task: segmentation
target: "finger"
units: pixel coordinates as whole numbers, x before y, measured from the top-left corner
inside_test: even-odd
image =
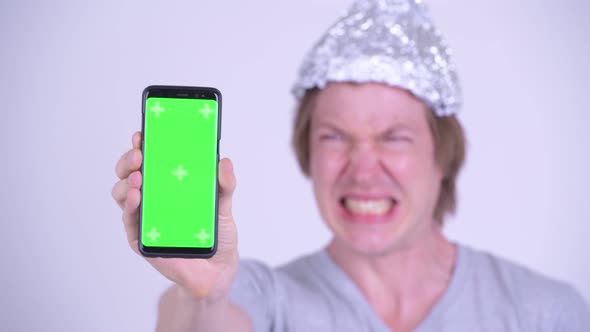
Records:
[[[117,175],[120,179],[124,179],[128,177],[131,172],[138,170],[141,165],[142,160],[141,145],[141,132],[137,131],[132,136],[132,144],[133,148],[122,155],[120,159],[116,165],[115,171]]]
[[[236,186],[236,179],[234,174],[232,162],[229,159],[225,158],[219,162],[219,174],[218,178],[219,184],[218,221],[218,249],[216,254],[212,259],[223,261],[234,260],[237,256],[237,231],[236,226],[233,220],[232,209],[233,194]]]
[[[236,179],[234,174],[233,167],[231,160],[227,158],[225,158],[220,161],[219,166],[219,174],[218,178],[219,184],[219,216],[220,220],[226,219],[230,219],[232,215],[231,211],[232,207],[232,198],[236,185]]]
[[[132,137],[132,145],[134,149],[141,149],[142,135],[143,134],[139,131],[137,132],[135,132]]]
[[[128,181],[125,179],[121,180],[119,180],[113,187],[112,192],[112,196],[115,200],[121,209],[124,209],[125,201],[127,196],[128,188]]]
[[[129,188],[134,188],[139,189],[142,185],[142,173],[139,171],[135,171],[131,173],[127,179],[128,184]]]
[[[141,167],[142,159],[142,152],[138,149],[132,149],[127,152],[121,157],[116,166],[116,170],[115,171],[117,175],[120,179],[124,179],[128,177],[131,172],[137,171]]]
[[[127,197],[127,193],[130,188],[134,188],[139,189],[142,184],[142,177],[141,172],[137,171],[131,173],[127,179],[119,180],[113,187],[112,192],[112,196],[115,200],[121,209],[124,209],[125,205],[125,201]]]

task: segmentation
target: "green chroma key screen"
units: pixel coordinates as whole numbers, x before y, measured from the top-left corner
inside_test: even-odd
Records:
[[[212,248],[214,243],[216,203],[218,106],[217,101],[208,99],[170,98],[149,97],[145,102],[143,179],[142,192],[142,213],[141,241],[144,246],[153,247],[167,247]]]

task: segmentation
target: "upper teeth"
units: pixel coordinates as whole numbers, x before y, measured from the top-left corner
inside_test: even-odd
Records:
[[[387,212],[391,208],[392,204],[392,199],[370,200],[357,200],[348,198],[344,200],[345,205],[351,212],[361,214],[383,214]]]

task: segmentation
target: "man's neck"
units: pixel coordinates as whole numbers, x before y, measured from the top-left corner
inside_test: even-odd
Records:
[[[336,263],[353,281],[363,294],[369,303],[387,324],[400,330],[413,329],[423,320],[433,306],[440,298],[446,289],[452,277],[456,259],[456,247],[443,236],[438,226],[434,224],[425,230],[409,244],[402,247],[390,249],[386,254],[373,255],[356,252],[333,240],[328,247],[328,252]]]

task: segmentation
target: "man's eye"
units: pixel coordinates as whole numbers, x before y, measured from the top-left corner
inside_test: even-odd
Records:
[[[338,141],[343,140],[343,139],[342,135],[334,134],[323,134],[321,135],[320,136],[320,140],[323,141]]]
[[[385,141],[390,142],[411,142],[411,140],[409,137],[401,135],[390,135],[385,137]]]

